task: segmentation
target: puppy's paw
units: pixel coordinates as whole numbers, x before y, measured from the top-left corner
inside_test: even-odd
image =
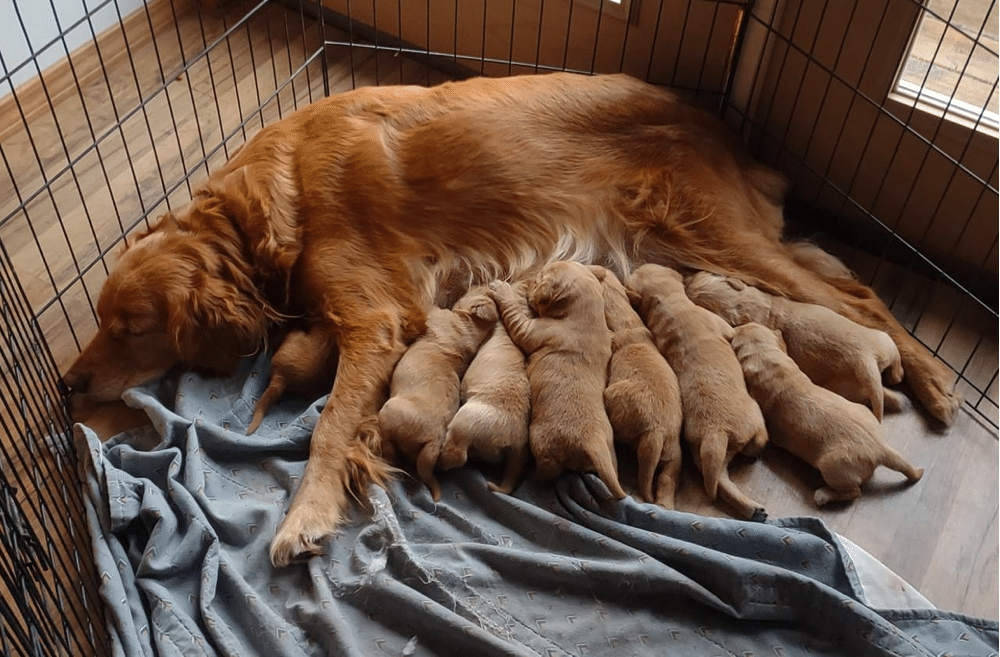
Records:
[[[270,547],[270,557],[274,567],[285,567],[296,561],[321,554],[323,550],[322,543],[324,539],[333,533],[340,521],[340,514],[330,505],[322,507],[309,504],[303,504],[292,508],[278,529]]]

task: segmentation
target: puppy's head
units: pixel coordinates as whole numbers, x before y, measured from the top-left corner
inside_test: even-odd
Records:
[[[763,292],[737,278],[701,271],[691,276],[686,282],[686,292],[690,299],[699,305],[713,311],[735,325],[764,320],[770,305],[769,297]]]
[[[563,318],[571,314],[575,304],[582,299],[589,298],[601,299],[602,295],[601,285],[593,274],[582,264],[570,261],[561,261],[547,264],[539,273],[534,282],[528,289],[528,297],[529,305],[540,317]]]
[[[493,326],[499,319],[499,313],[493,298],[487,293],[486,288],[479,287],[472,290],[460,298],[451,309],[458,314],[466,314],[476,322],[485,326]]]
[[[634,307],[642,309],[643,305],[649,303],[658,296],[664,296],[680,292],[683,293],[683,277],[674,269],[656,264],[649,263],[641,266],[635,270],[626,278],[625,285],[630,301]]]
[[[736,327],[733,332],[731,343],[736,354],[753,353],[765,353],[771,351],[780,351],[787,354],[787,346],[780,332],[757,323],[748,323]]]
[[[255,285],[238,265],[240,247],[217,235],[205,240],[172,216],[168,215],[126,250],[105,282],[97,303],[98,331],[63,377],[66,387],[90,401],[116,401],[126,389],[162,375],[175,364],[186,363],[211,372],[229,372],[241,356],[256,350],[266,333],[267,322],[275,315],[257,294]]]

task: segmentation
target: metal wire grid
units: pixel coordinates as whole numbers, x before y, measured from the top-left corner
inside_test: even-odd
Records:
[[[127,18],[115,0],[91,5],[55,38],[36,48],[32,57],[0,78],[6,127],[0,130],[0,188],[5,190],[0,206],[0,369],[0,647],[4,655],[106,655],[108,649],[90,544],[69,421],[57,383],[66,360],[79,350],[88,323],[93,327],[96,292],[108,271],[107,259],[137,226],[190,196],[191,186],[264,125],[328,92],[321,24],[264,2],[226,6],[223,12],[202,11],[200,3],[160,0],[146,4]],[[86,57],[69,49],[68,32],[87,29],[95,45]],[[54,49],[69,62],[60,74],[42,70],[41,57]],[[93,22],[99,12],[115,12],[120,27],[98,36]],[[15,87],[13,80],[24,69],[32,70],[42,82]],[[24,18],[16,5],[14,17],[27,37]]]
[[[845,244],[831,245],[866,283],[873,285],[904,325],[955,372],[968,408],[996,429],[998,425],[996,274],[989,274],[990,262],[996,271],[998,203],[996,141],[991,142],[992,161],[973,169],[967,162],[975,141],[983,137],[970,129],[957,147],[943,148],[936,139],[949,124],[942,120],[930,131],[916,125],[921,115],[912,106],[902,111],[877,94],[885,87],[867,83],[870,71],[880,64],[871,54],[850,74],[840,64],[845,57],[849,33],[865,22],[876,44],[880,34],[893,31],[901,7],[914,16],[926,10],[919,0],[886,2],[875,14],[874,31],[864,3],[799,3],[791,19],[776,14],[778,4],[761,2],[748,13],[741,40],[753,39],[758,53],[770,52],[770,71],[761,68],[765,58],[748,58],[744,48],[740,75],[750,83],[741,96],[757,104],[728,97],[724,115],[746,134],[758,156],[792,175],[798,195],[809,189],[810,175],[820,186],[793,217],[807,220],[822,214],[821,230],[834,232]],[[985,255],[975,268],[947,271],[917,245],[929,242],[930,223],[907,239],[898,232],[907,204],[890,213],[878,208],[878,202],[895,182],[892,170],[901,151],[917,144],[916,164],[902,196],[908,199],[925,179],[931,178],[930,164],[946,163],[941,192],[930,214],[938,220],[949,209],[943,205],[947,192],[961,183],[975,188],[975,201],[953,238],[953,248],[966,240],[978,215],[992,226],[992,233],[980,250]],[[859,155],[850,168],[833,175],[833,155],[824,161],[812,154],[818,140],[834,133],[832,153],[841,148],[852,120],[864,109],[874,117],[853,150]],[[805,112],[808,136],[791,145],[790,124],[774,102],[783,83],[793,89],[792,111]],[[850,90],[848,106],[837,123],[821,123],[821,108],[829,103],[835,87]],[[811,113],[800,96],[809,73],[824,89]],[[817,56],[818,36],[826,27],[825,39],[840,44],[832,58]],[[879,157],[879,150],[888,155],[881,170],[864,169],[866,162]],[[871,196],[858,191],[863,178],[878,180]],[[831,26],[830,14],[841,14],[839,27]],[[811,202],[825,197],[823,214]],[[886,143],[882,137],[888,128],[893,137]],[[993,5],[983,18],[984,25],[993,10]],[[975,336],[967,333],[968,327],[975,327]],[[808,21],[814,29],[801,29]],[[806,64],[791,65],[796,58]]]
[[[296,11],[276,13],[268,2],[235,7],[220,16],[173,0],[166,0],[168,21],[144,4],[142,17],[150,35],[139,44],[125,28],[100,58],[96,78],[71,70],[77,99],[69,111],[85,118],[82,132],[65,131],[65,98],[52,96],[46,86],[40,99],[21,99],[8,76],[0,78],[0,87],[9,86],[24,137],[21,146],[33,152],[34,170],[27,176],[12,166],[5,139],[2,153],[11,193],[0,218],[0,315],[8,338],[2,351],[3,431],[0,485],[3,489],[0,584],[5,590],[0,638],[5,654],[100,654],[104,645],[94,587],[97,580],[86,548],[73,452],[68,443],[68,423],[54,384],[67,353],[52,354],[50,347],[62,332],[63,344],[79,350],[78,329],[94,322],[93,298],[108,269],[106,259],[135,227],[174,204],[185,202],[193,185],[261,126],[330,91],[331,79],[353,85],[441,80],[433,68],[407,68],[412,58],[448,69],[451,76],[573,70],[584,72],[624,71],[657,83],[684,88],[713,103],[750,138],[760,156],[775,162],[791,160],[822,178],[825,172],[782,143],[782,136],[758,105],[753,112],[731,97],[738,65],[751,68],[751,95],[765,93],[767,85],[742,47],[749,40],[764,38],[765,51],[778,45],[807,58],[832,80],[849,85],[834,66],[824,66],[791,35],[781,25],[767,4],[701,0],[659,3],[654,9],[652,38],[629,22],[591,24],[593,49],[581,57],[572,51],[569,36],[584,10],[566,14],[561,55],[545,55],[541,27],[526,57],[515,54],[524,4],[500,4],[511,12],[508,41],[499,45],[487,45],[487,22],[497,4],[482,0],[471,9],[482,14],[479,52],[460,47],[457,1],[450,48],[432,44],[430,19],[418,25],[425,39],[405,38],[402,1],[396,1],[395,28],[383,26],[393,16],[374,1],[346,0],[345,12],[331,12],[327,3],[283,2]],[[970,408],[996,426],[996,355],[985,378],[974,372],[984,355],[995,354],[996,310],[964,291],[953,306],[944,331],[928,347],[943,354],[949,334],[970,315],[985,315],[986,327],[967,356],[949,361],[972,393]],[[838,185],[826,178],[844,208],[862,213],[881,239],[874,243],[877,258],[865,277],[874,282],[900,258],[907,272],[933,272],[934,288],[962,286],[894,232],[872,206],[852,196],[851,184]],[[970,176],[983,185],[979,202],[996,203],[996,163],[987,175],[975,173],[904,120],[891,115],[905,132],[954,164],[954,176]],[[122,18],[118,3],[108,0],[65,31],[91,24],[91,36],[100,43],[90,21],[96,12],[111,7]],[[917,335],[933,295],[923,296],[908,325]],[[54,233],[70,264],[59,268],[44,235]],[[854,101],[889,116],[878,99],[856,89]],[[124,79],[110,76],[112,51],[128,60]],[[240,70],[233,49],[249,47],[253,71]],[[856,253],[872,251],[870,233],[857,232]],[[341,36],[304,16],[322,15],[344,31]],[[189,115],[196,137],[188,144],[178,136]],[[129,162],[124,180],[111,173],[116,156]],[[327,63],[337,52],[348,56],[345,69],[330,69]],[[92,174],[105,192],[90,195]],[[77,207],[74,226],[60,219]],[[47,136],[30,127],[40,122],[52,132]],[[539,23],[546,14],[545,0],[538,0]],[[43,48],[65,48],[61,37]],[[85,90],[104,89],[96,101]],[[709,48],[717,40],[727,41],[727,48]],[[19,260],[28,251],[38,264]],[[42,71],[35,58],[23,64]],[[588,4],[600,10],[605,0],[594,0]],[[160,114],[170,118],[165,128],[158,123]],[[371,6],[360,18],[353,10]],[[136,143],[148,145],[141,156]]]

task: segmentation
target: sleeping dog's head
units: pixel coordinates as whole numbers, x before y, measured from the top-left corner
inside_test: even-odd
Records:
[[[206,227],[218,223],[219,207],[208,199],[196,199],[182,218],[168,214],[124,251],[102,288],[96,308],[100,328],[64,376],[65,387],[91,402],[118,400],[127,388],[160,376],[177,364],[183,363],[199,369],[224,373],[231,371],[239,357],[259,349],[274,312],[260,296],[248,273],[238,234],[227,235],[215,225],[211,237],[206,238]]]

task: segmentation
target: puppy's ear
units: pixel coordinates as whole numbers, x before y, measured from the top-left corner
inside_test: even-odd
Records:
[[[599,282],[603,283],[609,271],[605,267],[598,265],[590,265],[586,268],[596,277]]]
[[[734,277],[730,276],[725,278],[726,281],[731,288],[737,291],[741,291],[745,290],[747,286],[744,281]]]
[[[642,299],[641,295],[632,287],[629,285],[625,285],[624,287],[629,301],[633,308],[637,308],[640,306]]]
[[[777,329],[768,329],[775,335],[778,345],[782,352],[787,353],[787,344],[784,339],[781,331]]]
[[[499,321],[499,314],[495,302],[489,297],[483,294],[483,298],[474,304],[471,309],[471,314],[484,322],[493,323]]]

